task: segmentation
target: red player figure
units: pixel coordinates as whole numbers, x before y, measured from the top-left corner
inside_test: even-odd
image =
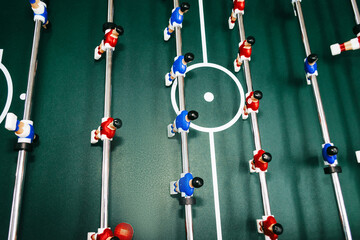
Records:
[[[340,44],[337,43],[330,46],[332,55],[337,55],[341,53],[342,52],[350,50],[356,50],[360,48],[360,34],[357,34],[359,35],[355,38],[354,38],[347,42]]]
[[[108,23],[103,24],[103,30],[105,34],[104,38],[101,43],[100,45],[95,48],[94,57],[95,60],[99,60],[102,54],[103,53],[108,49],[112,50],[113,52],[115,49],[115,47],[118,41],[118,37],[124,33],[124,31],[122,27],[115,24],[111,22],[106,22]]]
[[[97,129],[92,131],[91,134],[91,143],[93,144],[97,143],[100,139],[102,140],[107,139],[112,140],[116,132],[116,129],[120,128],[122,125],[122,121],[119,119],[118,118],[114,119],[110,117],[111,118],[103,118],[102,121],[101,126]]]
[[[266,171],[268,167],[268,161],[269,163],[272,159],[272,158],[271,154],[261,149],[257,151],[252,160],[250,160],[250,172],[255,172]]]
[[[235,24],[235,22],[237,18],[237,14],[244,14],[245,1],[243,0],[233,0],[233,6],[234,4],[231,15],[228,20],[229,29],[233,29]]]
[[[114,236],[114,235],[110,228],[106,228],[104,229],[99,229],[98,233],[94,234],[91,235],[91,240],[121,240],[118,237]]]
[[[342,44],[337,44],[337,43],[330,46],[330,47],[332,54],[333,55],[337,55],[341,53],[342,52],[350,50],[356,50],[360,48],[360,24],[356,25],[355,25],[353,29],[353,33],[358,37],[352,39],[349,41]]]
[[[259,221],[260,220],[257,221],[259,225],[258,227],[258,231],[261,233],[262,233],[268,238],[272,240],[274,240],[278,239],[278,235],[281,235],[283,232],[283,228],[281,224],[277,223],[274,217],[272,216],[263,216],[263,219]]]
[[[258,112],[259,105],[259,101],[262,97],[262,92],[260,91],[252,91],[254,92],[247,93],[244,107],[242,117],[244,120],[248,118],[249,113],[254,112]]]
[[[131,240],[133,236],[134,232],[133,228],[130,224],[126,223],[121,223],[117,225],[114,231],[114,235],[120,239],[121,240]]]
[[[249,36],[245,41],[239,43],[239,49],[237,57],[234,62],[234,68],[235,72],[239,72],[242,64],[242,61],[246,60],[250,61],[251,60],[252,46],[255,42],[255,38],[253,36]]]

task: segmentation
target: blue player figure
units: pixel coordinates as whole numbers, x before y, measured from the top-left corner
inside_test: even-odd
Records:
[[[42,22],[42,26],[46,29],[47,29],[50,27],[50,23],[48,19],[47,5],[43,2],[39,0],[29,0],[30,3],[33,11],[34,13],[34,21],[39,20]]]
[[[21,143],[32,143],[35,139],[39,138],[38,137],[34,132],[33,122],[30,120],[23,120],[19,121],[16,115],[12,113],[8,113],[6,118],[5,127],[6,129],[10,131],[14,131],[16,133],[14,134],[18,136],[18,142]]]
[[[312,75],[318,76],[317,68],[317,64],[316,61],[318,60],[318,56],[315,54],[311,54],[306,58],[304,60],[304,69],[306,73],[306,77],[307,83],[309,86],[311,83],[310,79]]]
[[[174,58],[174,62],[169,73],[166,73],[165,78],[165,84],[166,86],[170,86],[176,77],[181,76],[185,77],[186,70],[187,68],[187,64],[194,60],[194,54],[190,53],[186,53],[185,55],[181,55]]]
[[[173,124],[169,124],[168,127],[168,136],[169,138],[174,136],[176,132],[177,133],[184,132],[189,132],[190,125],[191,121],[197,119],[198,117],[198,112],[191,110],[193,111],[189,111],[183,110],[175,119]]]
[[[170,184],[170,192],[173,196],[173,194],[181,193],[185,196],[183,197],[188,197],[192,196],[194,192],[194,188],[198,188],[202,187],[204,182],[202,178],[198,177],[192,177],[194,176],[190,173],[183,174],[185,173],[183,173],[178,181],[172,182]]]
[[[190,4],[186,2],[184,2],[178,7],[173,9],[172,12],[171,16],[169,20],[169,25],[164,30],[164,41],[168,41],[170,39],[171,35],[173,32],[175,27],[179,27],[182,28],[183,16],[184,18],[183,14],[187,12],[189,10],[190,6]]]
[[[338,148],[332,144],[331,143],[327,143],[323,145],[322,153],[324,161],[328,162],[330,164],[334,164],[337,159]]]

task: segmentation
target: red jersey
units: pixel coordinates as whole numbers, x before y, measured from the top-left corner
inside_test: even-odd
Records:
[[[272,225],[277,223],[274,217],[272,216],[268,216],[267,220],[263,221],[262,224],[263,231],[265,235],[270,237],[272,239],[270,240],[274,240],[278,239],[278,235],[273,233],[273,232],[268,228]]]
[[[252,109],[253,111],[257,111],[259,107],[259,100],[255,102],[250,98],[253,96],[253,92],[251,92],[247,98],[246,96],[246,107]]]
[[[103,233],[97,235],[97,236],[96,240],[105,240],[109,238],[109,237],[113,237],[114,236],[112,231],[108,228],[106,228],[103,232]]]
[[[240,44],[239,49],[239,53],[240,57],[243,56],[247,58],[249,58],[251,56],[252,50],[251,45],[250,47],[246,47],[245,49],[245,41],[244,41]]]
[[[245,1],[238,1],[236,0],[233,2],[234,6],[233,8],[235,12],[236,8],[237,9],[241,11],[244,11],[245,3]]]
[[[100,135],[104,135],[103,134],[107,136],[107,138],[112,139],[114,136],[116,131],[116,127],[115,130],[112,130],[109,126],[114,120],[114,119],[110,117],[111,118],[109,118],[105,121],[101,123],[100,134]]]
[[[266,152],[263,150],[259,150],[257,154],[255,155],[254,156],[254,163],[255,167],[259,168],[262,171],[266,171],[268,167],[268,163],[266,162],[264,162],[260,161],[260,157]]]
[[[118,37],[115,37],[111,36],[111,35],[113,31],[112,29],[107,33],[105,34],[104,39],[104,46],[107,42],[111,47],[115,47],[117,43],[118,39]]]

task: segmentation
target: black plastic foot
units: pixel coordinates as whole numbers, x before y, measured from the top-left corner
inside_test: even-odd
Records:
[[[15,150],[17,151],[24,150],[30,152],[33,150],[33,144],[29,143],[17,143],[15,146]]]
[[[324,173],[327,174],[338,173],[342,173],[342,168],[339,166],[329,166],[324,168]]]
[[[182,205],[195,205],[196,203],[196,199],[194,198],[185,198],[181,197],[179,200],[179,204]]]
[[[108,29],[112,29],[116,27],[116,24],[112,22],[107,22],[103,24],[103,32],[106,33],[104,32]]]

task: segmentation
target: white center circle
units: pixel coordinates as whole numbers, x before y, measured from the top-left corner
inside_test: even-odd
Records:
[[[239,81],[234,74],[227,69],[219,65],[211,63],[197,63],[199,64],[195,64],[188,67],[186,72],[188,72],[194,69],[204,67],[208,67],[217,69],[227,74],[235,83],[236,84],[240,94],[240,105],[238,110],[236,114],[230,121],[225,124],[221,126],[211,128],[199,126],[193,123],[190,124],[190,127],[196,130],[203,132],[219,132],[224,130],[230,127],[240,118],[245,101],[244,92],[242,87]],[[171,99],[173,108],[177,115],[180,113],[176,100],[176,99],[177,77],[172,84],[171,95]],[[205,98],[206,93],[203,97]]]
[[[214,96],[213,93],[209,92],[206,92],[204,95],[204,97],[205,101],[210,102],[212,102],[214,100]]]

